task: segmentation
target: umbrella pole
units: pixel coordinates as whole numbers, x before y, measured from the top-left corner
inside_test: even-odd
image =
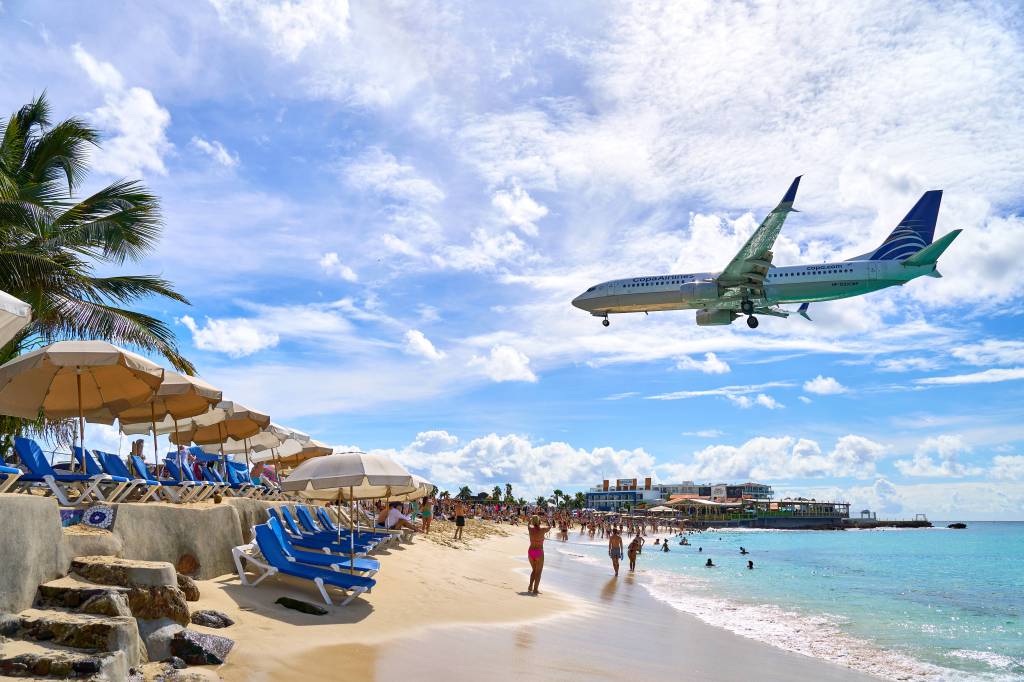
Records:
[[[83,472],[85,469],[85,444],[84,411],[82,403],[82,395],[81,372],[80,368],[76,367],[76,373],[77,395],[79,412],[80,440],[80,444],[83,454]],[[76,468],[74,455],[72,451],[71,464],[71,471],[74,472]]]
[[[245,439],[245,454],[247,466],[247,470],[251,471],[252,467],[249,454],[249,450],[248,439]]]
[[[154,472],[158,468],[159,464],[157,437],[157,430],[155,420],[155,406],[151,401],[151,420],[153,431],[154,457]]]
[[[355,529],[353,526],[350,530],[350,572],[354,573],[354,545]],[[353,494],[353,489],[351,485],[349,488],[350,508],[350,526],[352,526],[355,516],[355,512],[352,506],[354,501],[352,496]]]

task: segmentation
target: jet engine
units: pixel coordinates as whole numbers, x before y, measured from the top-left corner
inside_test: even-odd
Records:
[[[717,282],[691,282],[680,286],[681,296],[684,301],[712,301],[718,298],[719,292]]]
[[[706,309],[701,309],[696,312],[696,322],[698,326],[728,325],[739,316],[735,311],[723,309]]]

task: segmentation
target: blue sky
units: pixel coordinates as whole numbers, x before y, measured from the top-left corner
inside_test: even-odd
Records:
[[[227,0],[118,6],[4,1],[0,6],[0,105],[8,113],[45,88],[59,115],[81,115],[106,131],[90,186],[124,176],[142,178],[162,197],[167,225],[159,252],[132,268],[172,278],[194,305],[150,309],[174,326],[185,352],[224,394],[333,444],[387,450],[443,487],[512,483],[521,494],[580,489],[621,474],[712,481],[758,478],[782,492],[841,498],[895,517],[925,512],[939,518],[1024,518],[1024,345],[1021,313],[1024,47],[1017,4],[769,3],[369,3]],[[798,174],[805,174],[796,205],[774,252],[779,265],[850,257],[877,245],[926,189],[945,189],[937,233],[966,230],[940,263],[944,278],[811,309],[814,321],[766,319],[759,328],[696,328],[692,312],[619,317],[607,330],[568,301],[596,281],[643,274],[721,269]],[[90,438],[116,445],[112,432],[96,427]]]

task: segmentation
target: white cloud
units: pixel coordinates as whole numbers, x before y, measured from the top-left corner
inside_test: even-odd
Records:
[[[953,356],[966,363],[973,365],[1013,364],[1024,363],[1024,342],[1015,340],[985,339],[983,341],[953,348],[951,352]]]
[[[329,252],[322,255],[319,261],[319,265],[324,272],[332,276],[338,277],[346,281],[353,282],[357,281],[358,277],[354,270],[350,267],[341,262],[340,258],[336,252]]]
[[[140,87],[126,88],[122,76],[112,64],[96,59],[77,43],[71,48],[75,60],[86,72],[90,79],[103,92],[105,104],[92,112],[89,118],[106,134],[100,148],[93,151],[91,161],[98,172],[119,176],[136,176],[151,172],[164,176],[167,171],[162,158],[174,148],[165,135],[170,122],[170,114],[158,104],[150,91]]]
[[[275,54],[289,61],[295,61],[309,48],[321,45],[331,48],[346,41],[349,34],[348,24],[350,11],[348,0],[286,0],[279,2],[257,2],[250,0],[212,0],[222,20],[237,30],[265,43]]]
[[[862,436],[849,435],[841,437],[830,452],[824,454],[818,443],[812,440],[789,437],[760,437],[751,439],[739,446],[713,445],[694,453],[692,463],[669,464],[658,467],[666,477],[693,480],[727,480],[812,478],[823,477],[848,477],[864,478],[874,475],[876,462],[886,455],[886,447]]]
[[[760,393],[753,397],[746,395],[725,394],[732,403],[741,408],[746,409],[750,408],[756,405],[770,410],[779,409],[785,407],[768,394]]]
[[[712,389],[678,391],[669,393],[647,396],[647,399],[658,400],[677,400],[711,396],[717,396],[731,398],[758,393],[768,388],[787,387],[793,385],[788,382],[768,382],[768,383],[748,385],[733,385]]]
[[[682,432],[680,435],[703,438],[718,438],[725,434],[723,431],[716,429],[709,429],[707,430],[700,430],[696,431]]]
[[[437,266],[459,270],[484,271],[492,270],[500,264],[516,261],[528,254],[527,246],[514,232],[508,231],[497,234],[491,234],[482,228],[473,231],[472,241],[468,246],[460,245],[449,245],[442,248],[439,253],[433,255],[432,260]]]
[[[1024,367],[1019,368],[996,368],[973,373],[954,375],[929,377],[917,379],[915,383],[923,385],[948,385],[971,384],[985,384],[1024,379]]]
[[[960,477],[979,474],[982,470],[976,467],[967,466],[957,461],[960,455],[972,450],[958,435],[941,435],[926,439],[917,449],[912,460],[897,460],[893,465],[904,475],[914,477]],[[933,454],[938,457],[933,459]]]
[[[833,395],[845,393],[849,390],[834,378],[819,375],[813,379],[806,381],[803,385],[804,391],[820,395]]]
[[[812,403],[812,400],[806,396],[800,395],[802,396],[798,396],[798,399],[805,404],[809,404]]]
[[[251,321],[243,318],[229,319],[212,319],[207,317],[205,326],[200,327],[191,316],[185,315],[180,318],[180,322],[189,329],[192,334],[194,345],[199,349],[225,353],[231,357],[237,358],[252,354],[264,349],[276,346],[281,338],[276,332],[261,329]]]
[[[993,458],[990,475],[993,479],[1000,480],[1019,480],[1024,481],[1024,456],[1014,455],[1000,455]]]
[[[712,351],[705,354],[703,361],[696,360],[689,356],[683,356],[677,359],[676,368],[683,370],[696,370],[708,374],[722,374],[730,372],[731,368],[725,361],[721,360]]]
[[[502,213],[504,221],[517,227],[525,234],[535,237],[538,233],[536,222],[548,214],[548,209],[544,206],[539,204],[520,186],[518,182],[514,182],[510,190],[499,190],[492,196],[492,205]]]
[[[462,485],[469,485],[475,491],[512,482],[514,494],[530,499],[542,494],[547,495],[555,488],[588,487],[598,483],[612,471],[627,477],[649,475],[654,466],[654,458],[642,449],[624,450],[602,447],[586,450],[561,442],[535,444],[523,436],[490,434],[459,445],[457,438],[444,431],[433,431],[419,434],[413,443],[400,449],[383,451],[414,471],[423,472],[426,477],[440,487],[454,492]]]
[[[422,357],[435,362],[444,359],[447,355],[442,351],[436,349],[432,342],[419,330],[411,329],[405,333],[405,344],[404,351],[408,354]]]
[[[473,356],[469,362],[470,366],[480,367],[486,375],[496,382],[515,381],[535,382],[539,379],[530,368],[530,359],[524,353],[513,347],[506,345],[496,345],[491,348],[488,357]]]
[[[913,357],[902,357],[885,359],[878,362],[877,367],[879,371],[888,372],[896,372],[925,371],[936,369],[939,365],[938,360],[933,358]]]
[[[431,181],[421,176],[411,164],[400,162],[393,154],[386,152],[378,147],[370,147],[361,155],[344,166],[344,176],[348,184],[358,189],[373,191],[389,199],[408,202],[419,205],[435,204],[443,200],[445,196],[444,192]]]
[[[193,146],[207,155],[219,164],[226,167],[233,167],[238,165],[239,161],[238,155],[230,153],[221,142],[215,140],[209,141],[197,136],[192,136],[191,143]]]

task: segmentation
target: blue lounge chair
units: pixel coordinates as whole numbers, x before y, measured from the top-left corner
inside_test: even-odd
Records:
[[[108,502],[115,503],[125,500],[136,486],[133,477],[127,477],[106,473],[92,455],[79,446],[72,446],[72,452],[75,459],[88,475],[100,475],[105,474],[110,478],[102,484],[104,496]]]
[[[170,479],[158,479],[151,477],[146,465],[141,456],[131,455],[129,460],[135,475],[146,480],[151,483],[156,482],[160,487],[160,492],[172,502],[181,503],[191,502],[193,497],[203,489],[190,481],[183,482]]]
[[[202,501],[214,493],[216,489],[214,485],[204,481],[199,481],[195,479],[187,466],[180,468],[174,460],[169,457],[165,459],[165,465],[167,472],[171,479],[179,484],[188,483],[192,483],[196,489],[196,493],[189,501]]]
[[[330,517],[325,507],[319,506],[314,507],[319,525],[327,531],[335,533],[338,532],[339,528]],[[370,537],[374,537],[382,542],[397,541],[400,537],[387,532],[371,531],[360,531]],[[300,520],[302,511],[305,507],[302,505],[295,505],[300,514]]]
[[[340,605],[345,606],[360,594],[370,591],[377,583],[373,578],[321,568],[290,560],[278,538],[268,526],[264,524],[255,527],[255,537],[252,544],[232,548],[232,555],[240,580],[242,584],[255,586],[271,575],[278,573],[313,581],[316,585],[326,605],[334,605],[327,591],[327,586],[350,591],[349,595]],[[246,562],[262,571],[255,580],[250,580],[245,571]]]
[[[279,510],[272,508],[268,509],[269,516],[276,519],[286,529],[290,539],[294,545],[306,548],[319,549],[325,552],[332,552],[346,554],[354,550],[357,555],[363,556],[373,547],[372,543],[362,540],[359,536],[355,536],[353,541],[350,533],[344,529],[339,533],[331,533],[323,532],[316,535],[304,533],[298,526],[287,508],[283,507]]]
[[[257,491],[257,499],[280,500],[284,498],[283,493],[276,487],[269,483],[265,484],[252,480],[247,467],[242,463],[228,462],[228,475],[229,479],[236,483],[252,485]]]
[[[161,487],[159,481],[140,478],[134,475],[120,458],[116,455],[98,450],[93,450],[93,454],[105,473],[115,477],[122,477],[131,481],[133,487],[146,491],[139,498],[138,502],[145,502],[159,496]]]
[[[0,465],[0,493],[8,492],[21,477],[23,472],[18,468],[5,465]]]
[[[227,480],[238,493],[245,497],[256,499],[263,499],[269,491],[262,486],[251,482],[246,479],[242,479],[237,469],[228,462],[227,471]]]
[[[330,527],[322,527],[316,523],[306,506],[296,504],[295,508],[299,523],[303,530],[314,535],[329,535],[336,538],[340,528],[332,524]],[[372,547],[383,542],[391,537],[373,532],[365,532],[357,529],[357,539],[368,544]],[[351,532],[344,529],[340,529],[345,532]]]
[[[24,465],[28,468],[29,472],[19,478],[18,485],[31,484],[44,486],[58,501],[61,506],[72,506],[93,501],[103,502],[105,499],[99,487],[111,478],[105,474],[94,475],[74,473],[62,473],[55,470],[47,461],[40,447],[34,440],[18,437],[15,440],[15,450]],[[68,496],[69,490],[76,490],[78,495],[73,502]]]
[[[380,570],[380,562],[375,559],[364,557],[352,557],[348,555],[318,552],[311,552],[295,546],[284,532],[277,518],[271,517],[266,524],[274,533],[277,537],[285,554],[293,560],[302,563],[319,566],[325,566],[338,571],[353,572],[371,577]]]

